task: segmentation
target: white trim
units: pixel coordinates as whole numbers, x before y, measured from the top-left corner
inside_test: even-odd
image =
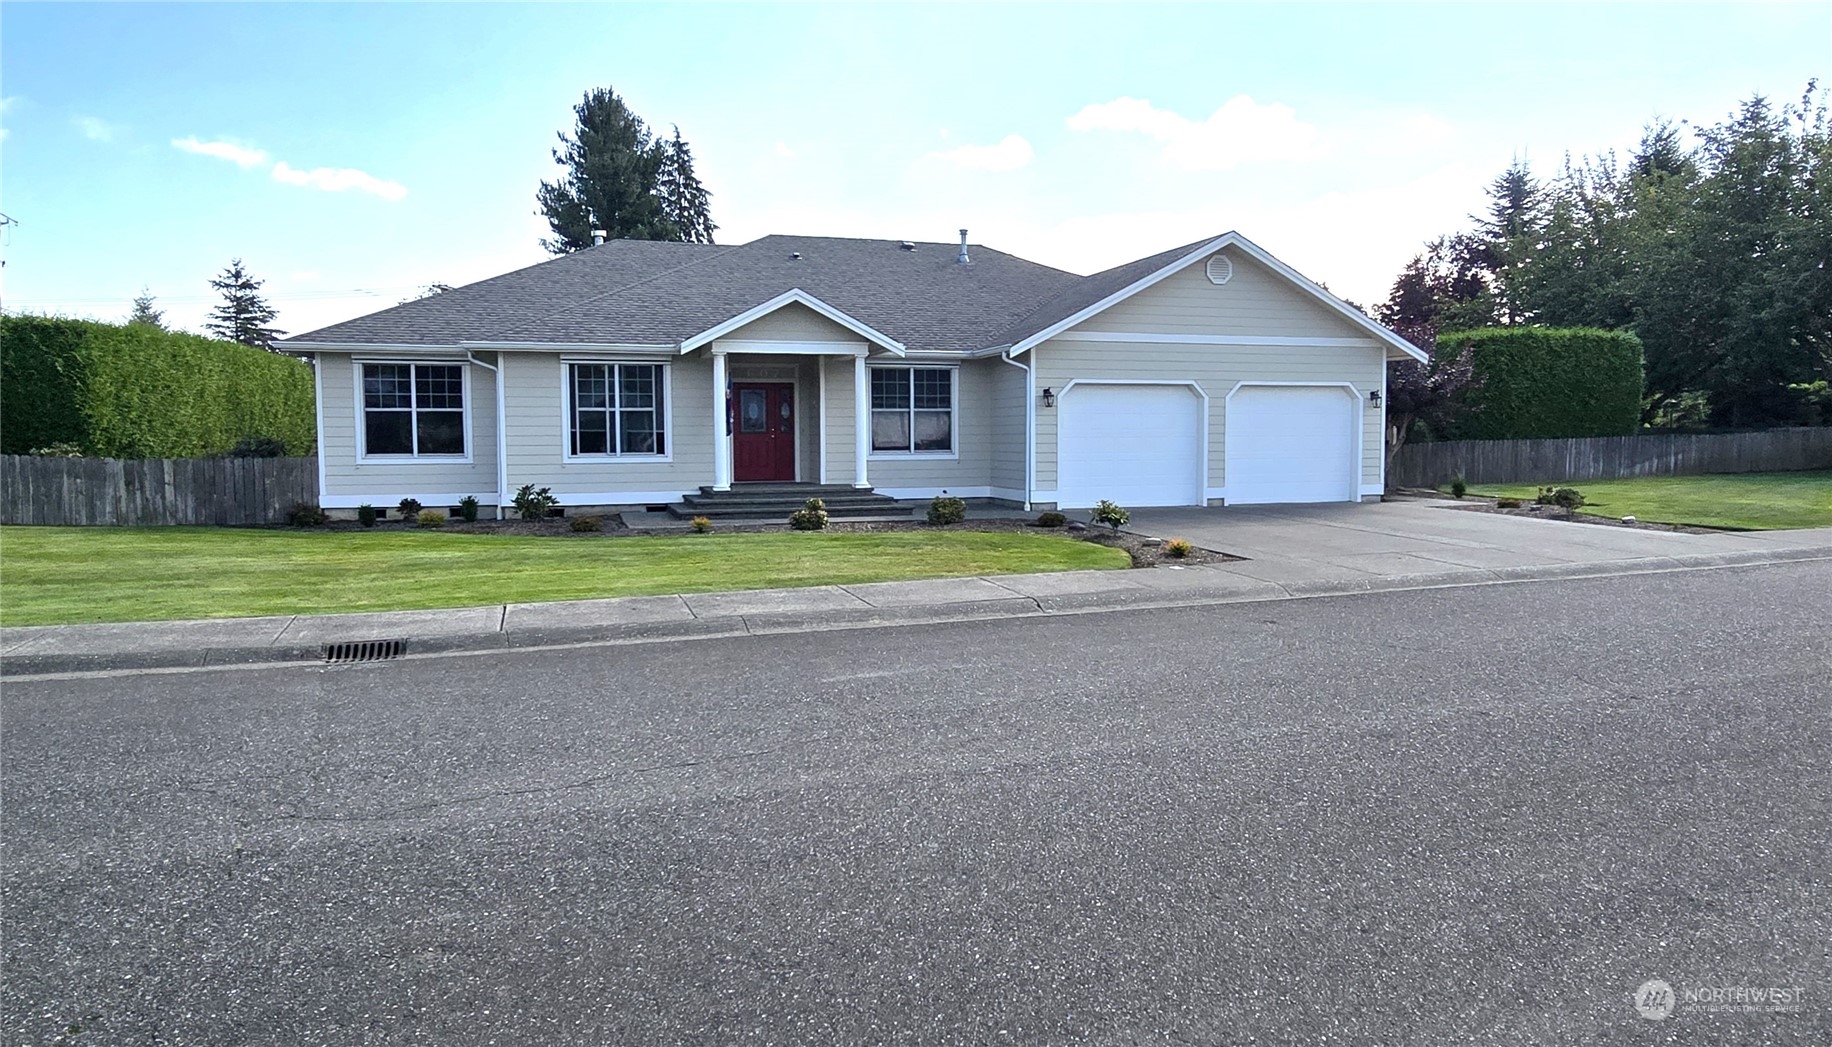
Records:
[[[1383,358],[1381,370],[1381,393],[1382,401],[1379,409],[1378,436],[1380,445],[1379,464],[1379,475],[1380,493],[1384,495],[1387,481],[1387,465],[1388,457],[1386,445],[1387,438],[1388,384],[1388,371],[1387,362]]]
[[[729,423],[731,410],[729,402],[730,381],[726,355],[717,354],[712,357],[713,365],[712,399],[714,447],[714,491],[730,491],[733,480],[733,449]]]
[[[648,505],[679,502],[683,495],[695,489],[695,485],[688,485],[682,488],[659,491],[607,491],[591,492],[557,491],[556,495],[560,500],[560,507]]]
[[[1197,247],[1179,259],[1061,320],[1014,343],[1007,352],[1014,357],[1067,330],[1225,248],[1236,247],[1289,281],[1351,322],[1367,331],[1381,343],[1393,347],[1422,362],[1429,359],[1423,351],[1303,276],[1236,232],[1231,231]]]
[[[817,421],[818,461],[817,482],[825,485],[828,481],[828,416],[830,408],[828,401],[828,382],[826,370],[827,363],[824,359],[815,361],[818,381],[818,397],[820,406]]]
[[[835,356],[863,356],[869,353],[869,342],[823,342],[777,341],[746,339],[721,339],[711,342],[710,352],[714,354],[767,354]]]
[[[1364,483],[1360,485],[1360,494],[1363,496],[1384,494],[1384,487],[1378,484],[1372,485]]]
[[[1139,332],[1066,331],[1054,337],[1064,341],[1219,345],[1246,346],[1379,348],[1382,344],[1372,339],[1325,337],[1252,336],[1196,334],[1166,334]]]
[[[867,372],[878,369],[891,370],[950,370],[950,451],[896,451],[871,449],[868,456],[873,460],[896,461],[931,460],[960,460],[960,427],[961,369],[959,364],[913,362],[905,360],[894,363],[872,363],[867,366]],[[870,432],[869,387],[866,396],[862,401],[867,407],[867,414],[858,420],[858,424]],[[911,377],[912,406],[908,409],[912,414],[919,409],[914,407],[914,381]],[[914,442],[914,421],[912,416],[912,446]],[[870,439],[863,445],[870,447]]]
[[[868,464],[871,456],[869,416],[870,412],[868,370],[865,357],[854,357],[854,391],[855,467],[854,488],[869,489]]]
[[[428,353],[448,355],[463,348],[457,344],[443,345],[421,344],[313,342],[294,340],[284,340],[273,344],[275,348],[281,350],[297,349],[349,353]]]
[[[1352,382],[1270,381],[1238,381],[1224,397],[1224,484],[1222,497],[1227,499],[1226,486],[1229,481],[1226,456],[1234,445],[1232,440],[1227,438],[1227,429],[1231,419],[1231,402],[1236,393],[1248,387],[1297,388],[1335,388],[1344,391],[1355,404],[1353,463],[1354,474],[1351,489],[1359,492],[1364,485],[1365,463],[1365,397]]]
[[[1024,490],[1020,498],[1012,499],[1022,502],[1027,512],[1031,507],[1030,491],[1035,487],[1035,414],[1036,406],[1034,365],[1019,362],[1006,354],[1000,354],[997,359],[1024,372],[1025,423],[1023,452],[1024,466]]]
[[[790,304],[800,304],[816,312],[824,317],[899,356],[903,355],[905,348],[903,344],[796,287],[682,341],[679,352],[685,353],[720,338],[758,319]]]
[[[515,341],[479,341],[459,341],[459,348],[489,350],[554,351],[565,353],[582,352],[599,352],[676,355],[676,347],[670,344],[618,343],[558,343]]]
[[[1200,400],[1200,434],[1198,491],[1207,492],[1209,479],[1211,438],[1210,427],[1210,399],[1200,382],[1192,380],[1124,379],[1088,379],[1074,378],[1064,385],[1055,393],[1059,412],[1068,393],[1078,385],[1123,386],[1152,386],[1183,387],[1192,390]],[[1060,489],[1061,455],[1061,431],[1059,414],[1057,436],[1057,470]],[[1054,501],[1060,502],[1060,498],[1055,496]]]
[[[325,432],[323,370],[325,363],[321,353],[314,353],[312,362],[314,373],[316,422],[315,445],[317,461],[317,475],[319,504],[322,508],[328,491],[327,476],[327,459],[325,451]]]
[[[409,360],[352,356],[354,405],[353,432],[357,464],[410,465],[416,466],[437,465],[474,464],[472,423],[473,401],[471,370],[468,359],[448,357],[420,360]],[[418,366],[431,365],[451,365],[460,368],[462,385],[464,454],[460,455],[368,455],[366,447],[366,408],[362,367],[369,364]],[[417,419],[414,423],[414,439],[417,447]],[[418,407],[409,411],[410,418],[418,414]],[[417,384],[410,375],[410,386]]]
[[[675,431],[672,422],[673,395],[672,388],[672,366],[668,362],[652,360],[619,360],[607,358],[576,358],[562,355],[560,361],[562,461],[571,464],[668,463],[673,461]],[[629,363],[638,366],[659,367],[661,372],[663,454],[630,453],[573,454],[572,449],[571,367],[575,365],[615,366],[620,363]],[[613,415],[621,412],[612,410]]]

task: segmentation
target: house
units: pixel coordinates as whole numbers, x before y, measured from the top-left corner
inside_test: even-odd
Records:
[[[1128,507],[1338,501],[1377,497],[1383,488],[1385,362],[1423,353],[1235,232],[1208,238],[1084,278],[966,242],[955,244],[773,235],[738,246],[618,240],[279,342],[316,358],[321,503],[330,510],[391,506],[405,497],[444,507],[468,496],[501,508],[522,484],[551,488],[565,506],[707,505],[761,490],[788,497],[818,491],[916,499],[944,493],[1037,508],[1081,508],[1107,498]],[[809,484],[805,489],[747,488],[749,484]]]

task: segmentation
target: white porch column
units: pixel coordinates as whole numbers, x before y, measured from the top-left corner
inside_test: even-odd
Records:
[[[733,479],[731,439],[728,433],[728,374],[726,354],[715,351],[712,355],[713,369],[713,406],[715,450],[714,457],[715,472],[714,479],[714,489],[718,491],[730,491]]]
[[[870,488],[867,464],[872,441],[871,434],[870,390],[868,380],[868,372],[865,356],[855,356],[854,380],[855,388],[855,476],[853,487],[858,488]]]

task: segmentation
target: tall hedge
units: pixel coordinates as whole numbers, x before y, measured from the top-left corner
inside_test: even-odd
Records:
[[[1465,345],[1471,346],[1474,371],[1479,384],[1466,395],[1466,409],[1446,434],[1452,439],[1525,439],[1629,435],[1639,428],[1643,390],[1643,355],[1640,340],[1631,332],[1587,328],[1502,327],[1443,333],[1437,340],[1438,355],[1455,355]]]
[[[315,441],[314,383],[310,366],[297,359],[234,343],[140,325],[124,325],[41,316],[0,316],[0,453],[22,454],[60,442],[78,445],[86,454],[120,458],[199,457],[226,451],[244,436],[266,436],[283,440],[289,454],[311,454]]]

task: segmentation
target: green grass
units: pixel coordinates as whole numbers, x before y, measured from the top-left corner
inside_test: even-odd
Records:
[[[1611,518],[1632,515],[1643,521],[1740,530],[1788,529],[1832,526],[1832,471],[1812,471],[1639,478],[1618,480],[1571,482],[1588,500],[1579,513]],[[1516,497],[1530,503],[1540,485],[1471,485],[1469,493],[1500,497]]]
[[[1126,552],[1079,540],[1018,532],[940,531],[825,533],[760,533],[578,539],[395,531],[300,531],[193,528],[62,528],[0,527],[0,626],[458,607],[504,603],[1084,569],[1124,568],[1130,563]]]

